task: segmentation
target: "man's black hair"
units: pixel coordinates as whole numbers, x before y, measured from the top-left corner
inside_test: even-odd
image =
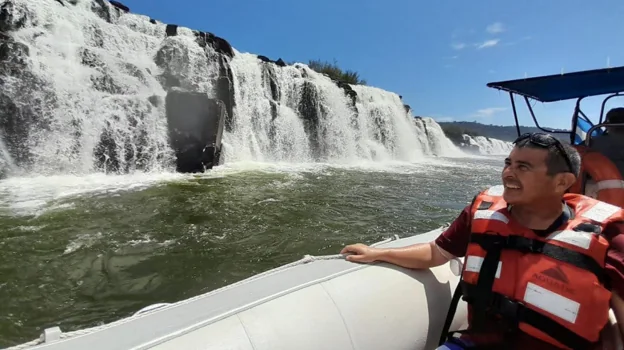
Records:
[[[580,155],[576,149],[570,145],[562,142],[560,144],[565,152],[564,156],[558,147],[554,144],[548,147],[548,155],[546,161],[548,175],[553,176],[559,173],[570,172],[574,174],[578,178],[580,174],[581,160]],[[539,149],[545,149],[544,147],[533,143],[527,138],[516,143],[515,146],[519,148],[523,148],[525,147]],[[570,162],[571,170],[564,157],[567,156]]]

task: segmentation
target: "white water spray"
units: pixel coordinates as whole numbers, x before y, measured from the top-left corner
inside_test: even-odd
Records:
[[[478,136],[472,137],[468,135],[464,134],[463,138],[466,145],[473,149],[473,152],[484,155],[507,155],[513,148],[513,144],[510,142],[500,140],[492,138],[488,138],[483,136]]]
[[[167,37],[163,23],[150,23],[149,17],[117,11],[108,4],[108,21],[98,13],[98,1],[79,0],[76,5],[47,0],[12,0],[14,21],[26,20],[20,28],[9,35],[29,49],[21,75],[4,80],[2,95],[15,106],[30,109],[31,120],[15,118],[27,136],[18,142],[7,139],[0,140],[3,168],[41,175],[64,174],[84,174],[96,172],[173,171],[174,156],[168,141],[165,113],[163,81],[174,75],[177,85],[187,90],[203,92],[214,98],[214,82],[218,72],[215,50],[200,47],[191,29],[178,27],[177,36]],[[224,133],[225,162],[247,161],[300,163],[323,162],[339,164],[366,161],[398,161],[415,162],[427,155],[451,155],[457,151],[434,121],[426,118],[416,122],[406,110],[398,95],[374,87],[352,86],[357,93],[355,108],[343,89],[326,77],[301,64],[284,67],[262,62],[254,55],[236,52],[230,64],[233,73],[235,100],[232,131]],[[309,101],[305,114],[300,105]]]

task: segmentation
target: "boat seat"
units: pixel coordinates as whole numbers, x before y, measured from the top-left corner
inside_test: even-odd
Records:
[[[622,135],[607,134],[591,139],[588,148],[595,151],[599,152],[611,161],[616,166],[620,174],[624,179],[624,136]],[[584,188],[582,193],[593,198],[597,198],[598,194],[598,187],[596,182],[590,177],[587,177]]]
[[[620,172],[620,173],[624,178],[624,135],[616,134],[609,134],[594,138],[593,137],[589,144],[589,148],[599,152],[611,160],[616,166]],[[624,124],[622,126],[624,129]]]

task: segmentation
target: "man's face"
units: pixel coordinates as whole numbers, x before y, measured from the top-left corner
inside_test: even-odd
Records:
[[[503,195],[504,200],[509,204],[513,205],[538,203],[542,198],[551,198],[554,196],[562,195],[565,189],[560,193],[561,189],[557,185],[557,176],[548,176],[546,159],[547,161],[548,151],[543,149],[524,147],[522,148],[514,147],[505,161],[505,165],[502,172],[502,181],[505,188]]]

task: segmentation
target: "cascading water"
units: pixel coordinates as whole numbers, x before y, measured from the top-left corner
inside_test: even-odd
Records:
[[[507,155],[513,148],[513,144],[509,142],[482,136],[476,136],[474,137],[464,134],[463,137],[466,147],[465,148],[479,154],[486,155]]]
[[[398,95],[377,88],[357,85],[351,86],[356,94],[355,104],[341,87],[324,75],[316,73],[302,64],[280,67],[262,62],[256,55],[237,53],[230,63],[234,76],[236,104],[232,131],[225,134],[226,159],[230,161],[253,160],[258,161],[303,162],[316,161],[331,162],[384,161],[391,160],[416,161],[426,155],[442,155],[449,156],[461,153],[444,135],[439,125],[429,118],[416,122],[405,108]]]
[[[0,104],[5,111],[0,126],[0,173],[81,174],[103,171],[117,173],[174,169],[175,155],[169,143],[164,102],[167,92],[174,88],[205,93],[212,98],[226,99],[217,83],[230,73],[232,102],[227,102],[230,122],[223,135],[224,161],[299,162],[327,162],[334,163],[396,160],[414,162],[426,155],[453,155],[458,151],[432,119],[414,120],[397,94],[366,86],[342,86],[302,64],[281,67],[273,63],[260,61],[256,55],[234,51],[233,57],[227,57],[211,46],[198,44],[198,32],[176,26],[174,35],[166,25],[143,16],[124,12],[101,0],[1,0],[3,16],[0,31],[7,33],[1,41],[7,56],[2,58]]]
[[[22,47],[27,54],[18,55],[22,60],[22,70],[3,81],[2,88],[3,105],[18,112],[6,116],[4,145],[21,171],[41,174],[68,173],[89,173],[97,170],[114,171],[130,171],[136,168],[151,170],[170,164],[172,155],[168,143],[162,105],[152,104],[166,93],[151,72],[159,72],[152,55],[160,46],[164,35],[162,25],[156,26],[141,16],[119,16],[113,19],[114,23],[108,23],[93,12],[102,9],[97,2],[81,1],[74,5],[60,6],[58,2],[43,0],[3,1],[2,8],[12,10],[8,23],[18,28],[12,35],[15,47]],[[109,15],[114,16],[115,12],[110,10]]]

